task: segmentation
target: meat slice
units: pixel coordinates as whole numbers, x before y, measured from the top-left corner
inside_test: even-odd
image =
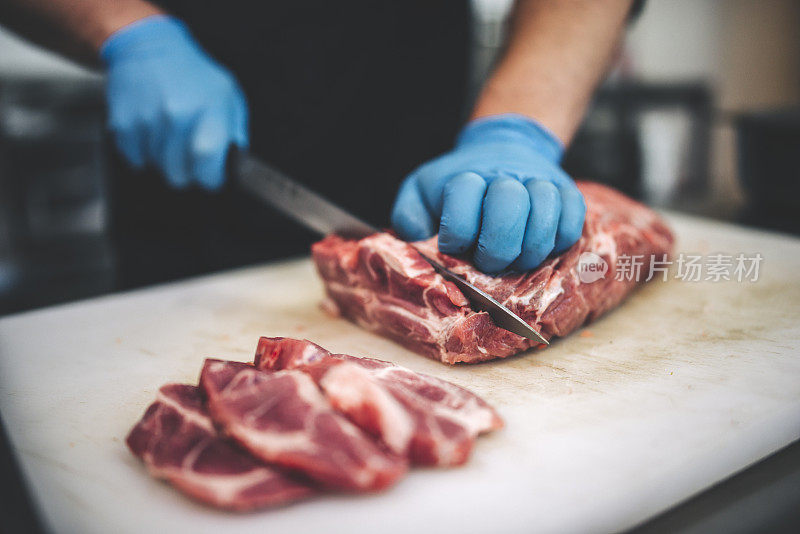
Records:
[[[204,406],[201,391],[195,386],[168,383],[159,390],[156,401],[150,405],[143,417],[130,432],[126,441],[133,454],[142,459],[153,476],[167,481],[186,494],[202,502],[221,508],[243,511],[283,504],[304,498],[314,492],[311,488],[265,465],[234,444],[218,435]]]
[[[459,273],[514,311],[546,337],[564,336],[616,306],[633,290],[637,283],[636,277],[615,277],[619,258],[640,256],[640,282],[646,278],[653,259],[661,260],[672,251],[673,236],[660,217],[649,208],[605,186],[589,182],[579,182],[578,186],[587,201],[587,213],[582,235],[578,242],[562,254],[545,262],[536,270],[493,277],[481,273],[466,261],[439,253],[436,238],[411,245],[383,232],[360,240],[348,240],[332,234],[312,246],[312,256],[327,292],[326,306],[367,329],[393,339],[408,348],[433,359],[452,364],[459,362],[473,363],[512,355],[532,347],[536,343],[497,327],[486,313],[472,310],[463,294],[451,283],[444,280],[418,253],[417,249],[435,258],[452,270]],[[609,269],[602,278],[583,281],[579,275],[581,256],[602,258]]]
[[[263,372],[248,364],[207,359],[201,374],[200,383],[207,396],[209,412],[214,420],[233,438],[258,458],[270,463],[301,472],[328,487],[356,491],[374,491],[386,488],[399,479],[407,471],[407,461],[386,451],[343,416],[334,410],[309,376],[299,371]]]
[[[502,420],[493,408],[479,397],[465,389],[435,377],[424,375],[385,361],[331,353],[309,341],[284,338],[261,337],[256,351],[255,364],[259,369],[276,370],[296,369],[308,373],[322,389],[332,405],[365,431],[377,437],[394,452],[407,457],[415,464],[445,466],[463,464],[468,458],[476,438],[479,434],[503,427]]]

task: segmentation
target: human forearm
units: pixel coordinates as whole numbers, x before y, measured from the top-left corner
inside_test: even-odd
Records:
[[[0,0],[0,23],[19,33],[29,39],[79,61],[95,65],[98,60],[98,51],[109,35],[128,24],[147,16],[161,13],[161,10],[152,4],[143,0]]]
[[[504,113],[518,113],[534,119],[548,128],[565,144],[569,143],[579,125],[593,91],[607,69],[631,6],[631,0],[519,0],[514,9],[509,40],[498,66],[486,84],[474,108],[472,119]]]

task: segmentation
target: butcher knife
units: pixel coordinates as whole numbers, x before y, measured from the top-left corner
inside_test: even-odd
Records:
[[[349,238],[358,239],[380,232],[378,228],[372,226],[356,217],[272,167],[249,154],[232,149],[229,156],[229,171],[239,186],[284,214],[323,236],[333,233]],[[421,256],[442,276],[456,285],[476,309],[486,311],[497,326],[538,343],[549,345],[548,341],[520,317],[486,293],[446,267],[418,250]]]

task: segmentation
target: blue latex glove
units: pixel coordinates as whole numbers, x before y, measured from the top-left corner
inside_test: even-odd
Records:
[[[586,208],[583,197],[572,180],[559,166],[564,147],[548,130],[529,118],[511,113],[474,120],[463,129],[453,150],[417,168],[401,185],[392,213],[392,224],[401,237],[408,240],[419,240],[432,236],[438,229],[440,252],[460,255],[475,245],[474,264],[484,272],[495,273],[510,267],[521,272],[535,268],[553,252],[558,253],[573,245],[581,235]]]
[[[169,184],[176,188],[184,188],[192,184],[198,184],[209,190],[219,189],[225,181],[225,159],[230,143],[244,148],[248,145],[248,116],[246,100],[234,77],[209,57],[197,44],[183,23],[171,17],[158,15],[144,18],[113,33],[102,46],[100,54],[107,67],[107,94],[110,128],[120,151],[133,167],[155,166],[164,174]]]

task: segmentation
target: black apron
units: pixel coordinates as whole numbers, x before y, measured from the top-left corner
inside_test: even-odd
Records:
[[[234,73],[246,93],[250,109],[251,151],[370,222],[386,227],[395,192],[402,178],[417,165],[449,148],[465,114],[469,40],[469,7],[467,1],[441,2],[395,0],[274,2],[242,0],[219,2],[191,0],[162,0],[160,5],[186,22],[205,50]],[[118,288],[129,288],[282,257],[306,254],[316,236],[230,186],[217,195],[196,190],[181,192],[170,191],[156,172],[133,172],[114,154],[109,188],[111,234],[116,251]]]

